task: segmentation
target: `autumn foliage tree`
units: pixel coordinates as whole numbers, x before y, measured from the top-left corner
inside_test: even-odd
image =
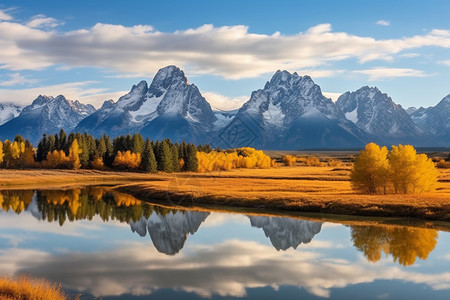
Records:
[[[351,174],[353,188],[357,190],[372,194],[386,193],[390,190],[396,193],[413,193],[429,191],[434,189],[437,182],[438,172],[433,162],[424,154],[417,154],[415,148],[409,145],[405,145],[393,146],[389,153],[386,147],[380,147],[374,143],[369,143],[365,148],[356,158]]]
[[[417,258],[425,260],[435,247],[437,243],[438,234],[436,230],[432,229],[408,227],[404,226],[387,226],[382,225],[378,226],[351,226],[351,230],[352,240],[355,247],[364,253],[368,260],[372,262],[376,262],[380,260],[384,252],[387,255],[392,255],[394,261],[405,266],[413,265]]]
[[[374,143],[370,143],[366,145],[364,150],[356,157],[351,174],[352,185],[356,189],[371,194],[386,193],[386,187],[388,171],[388,161],[387,159],[388,151],[386,147],[380,147]]]
[[[393,184],[395,193],[412,193],[429,191],[435,188],[437,182],[437,178],[439,174],[435,167],[434,163],[424,154],[417,154],[415,149],[410,145],[401,145],[397,146],[394,146],[388,156],[390,165],[389,168],[389,176]]]
[[[121,152],[123,151],[118,151],[114,161],[113,166],[114,166],[120,169],[130,170],[132,169],[136,169],[140,166],[141,160],[141,154],[139,153],[134,153],[128,150],[129,151]]]
[[[238,168],[270,168],[274,163],[263,151],[248,147],[244,147],[230,150],[217,152],[218,151],[212,151],[208,153],[202,152],[197,152],[198,166],[198,172],[205,172],[227,170]]]

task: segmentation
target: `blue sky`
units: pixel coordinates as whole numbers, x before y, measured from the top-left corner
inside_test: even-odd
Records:
[[[103,101],[109,99],[115,100],[142,79],[150,81],[158,69],[170,64],[181,67],[191,82],[197,85],[214,107],[225,109],[238,107],[249,98],[252,91],[262,88],[276,70],[281,69],[310,75],[326,95],[334,97],[346,91],[353,91],[365,85],[376,86],[404,107],[435,105],[450,92],[450,17],[450,1],[241,1],[132,1],[35,1],[5,0],[0,5],[0,103],[12,102],[23,105],[28,104],[40,94],[53,95],[63,94],[67,97],[100,106]]]

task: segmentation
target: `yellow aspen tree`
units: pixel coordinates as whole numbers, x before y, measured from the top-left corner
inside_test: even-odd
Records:
[[[34,160],[34,151],[32,147],[33,146],[29,146],[24,148],[24,151],[21,156],[21,166],[25,168],[29,168],[37,166]]]
[[[439,172],[436,168],[431,158],[428,158],[426,154],[420,154],[416,156],[414,178],[413,180],[414,184],[414,192],[424,192],[434,190],[437,184],[438,176],[439,176]]]
[[[76,170],[80,168],[81,166],[81,164],[79,156],[82,152],[82,151],[79,146],[77,139],[74,139],[70,148],[69,149],[69,158],[71,166],[71,168]]]
[[[386,147],[380,147],[374,143],[370,143],[365,146],[365,148],[356,158],[350,176],[353,188],[360,191],[371,194],[382,193],[386,194],[386,188],[388,171],[388,161],[387,159],[388,151]]]
[[[389,154],[389,170],[390,178],[393,184],[396,193],[415,193],[419,192],[430,191],[434,189],[437,183],[438,173],[434,164],[431,159],[424,154],[417,155],[416,151],[412,145],[400,145],[398,146],[394,146]]]

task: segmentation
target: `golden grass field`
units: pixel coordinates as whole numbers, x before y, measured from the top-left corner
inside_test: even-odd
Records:
[[[9,278],[11,277],[0,277],[0,299],[7,300],[27,299],[32,300],[62,300],[67,299],[65,294],[62,291],[61,287],[55,284],[52,284],[43,279],[39,280],[34,280],[27,277]]]
[[[84,170],[73,171],[69,170],[0,170],[0,189],[37,188],[50,188],[102,184],[116,185],[119,191],[129,193],[142,200],[166,205],[240,207],[258,209],[270,209],[287,211],[316,212],[352,215],[409,217],[450,221],[450,169],[440,169],[440,176],[437,191],[425,193],[402,195],[395,194],[387,195],[363,195],[352,190],[349,178],[349,167],[336,168],[295,166],[264,169],[237,169],[225,172],[154,174]]]

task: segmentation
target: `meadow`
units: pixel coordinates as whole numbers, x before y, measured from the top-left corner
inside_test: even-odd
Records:
[[[312,212],[368,216],[405,217],[450,221],[450,169],[439,169],[440,174],[437,189],[432,192],[413,194],[365,195],[354,191],[349,180],[350,168],[347,164],[339,167],[323,167],[297,166],[262,169],[235,169],[228,171],[201,173],[190,172],[149,174],[145,173],[86,170],[0,170],[0,189],[25,189],[34,188],[45,189],[93,185],[114,185],[117,190],[134,195],[138,199],[154,203],[175,206],[224,207],[245,208],[261,210],[273,210],[303,212]]]

